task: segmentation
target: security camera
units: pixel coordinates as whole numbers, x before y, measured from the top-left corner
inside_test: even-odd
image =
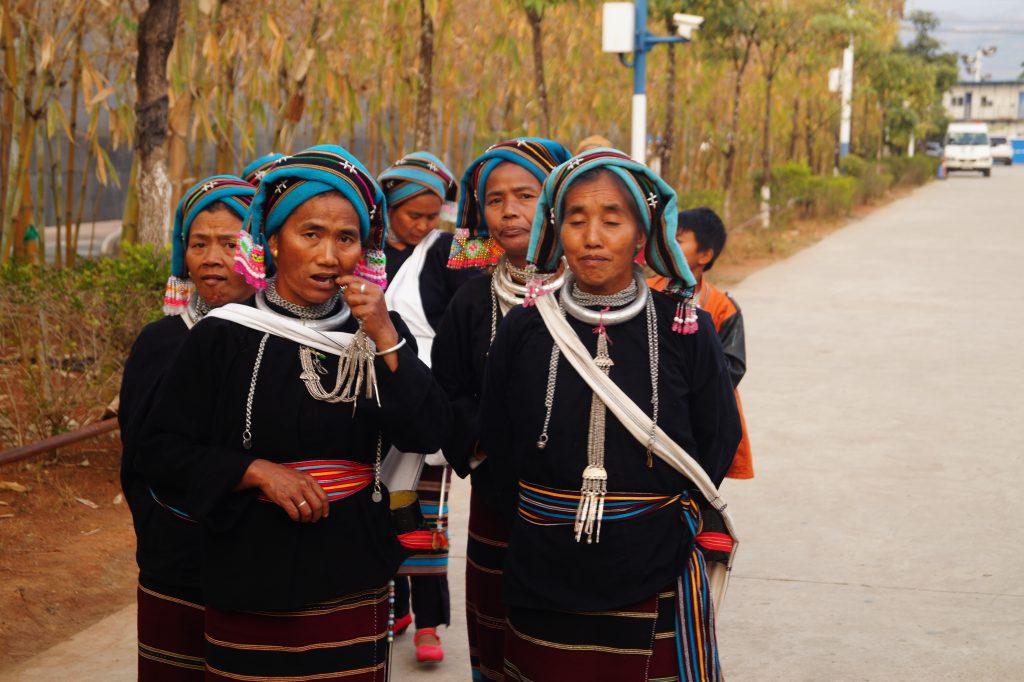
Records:
[[[704,18],[701,16],[679,13],[673,14],[673,21],[676,26],[676,31],[679,36],[688,40],[692,38],[693,31],[699,28],[704,22]]]

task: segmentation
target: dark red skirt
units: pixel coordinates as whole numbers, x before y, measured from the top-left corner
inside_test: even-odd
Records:
[[[207,681],[249,680],[262,681],[345,680],[349,682],[382,682],[386,679],[388,650],[387,631],[389,589],[383,588],[358,593],[293,612],[224,612],[208,606],[206,618],[207,658]]]
[[[486,680],[499,681],[504,679],[503,673],[505,630],[505,610],[502,598],[502,578],[504,561],[510,532],[501,516],[493,510],[473,491],[471,495],[467,550],[465,595],[470,659],[474,680]]]
[[[195,596],[161,591],[139,584],[137,592],[138,672],[138,682],[203,682],[205,673],[204,607],[198,603]]]
[[[513,607],[508,610],[504,666],[505,680],[524,682],[559,682],[577,680],[617,682],[640,681],[720,682],[721,676],[714,626],[713,610],[707,585],[703,557],[696,550],[677,584],[639,603],[620,609],[601,612],[560,612]]]

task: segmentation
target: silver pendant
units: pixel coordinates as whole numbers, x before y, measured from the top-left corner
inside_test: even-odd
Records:
[[[383,497],[382,493],[378,490],[374,490],[371,496],[372,501],[376,503],[380,503],[382,501]]]

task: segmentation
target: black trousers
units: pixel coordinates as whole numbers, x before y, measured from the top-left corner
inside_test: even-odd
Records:
[[[437,627],[442,624],[450,626],[450,599],[447,575],[423,575],[421,576],[400,576],[395,578],[395,587],[396,597],[395,610],[396,618],[402,618],[410,612],[410,593],[412,611],[414,615],[416,629]]]

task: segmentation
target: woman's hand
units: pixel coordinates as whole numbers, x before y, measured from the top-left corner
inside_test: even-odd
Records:
[[[374,343],[378,351],[393,348],[401,339],[391,320],[385,303],[383,290],[378,286],[354,275],[345,275],[336,279],[336,283],[343,288],[344,296],[354,316],[362,322],[363,330]],[[397,357],[394,353],[382,357],[392,371],[397,368]]]
[[[265,496],[284,510],[292,520],[307,523],[315,522],[329,515],[329,503],[326,493],[312,476],[263,459],[256,459],[248,467],[237,489],[244,489],[258,487]]]

